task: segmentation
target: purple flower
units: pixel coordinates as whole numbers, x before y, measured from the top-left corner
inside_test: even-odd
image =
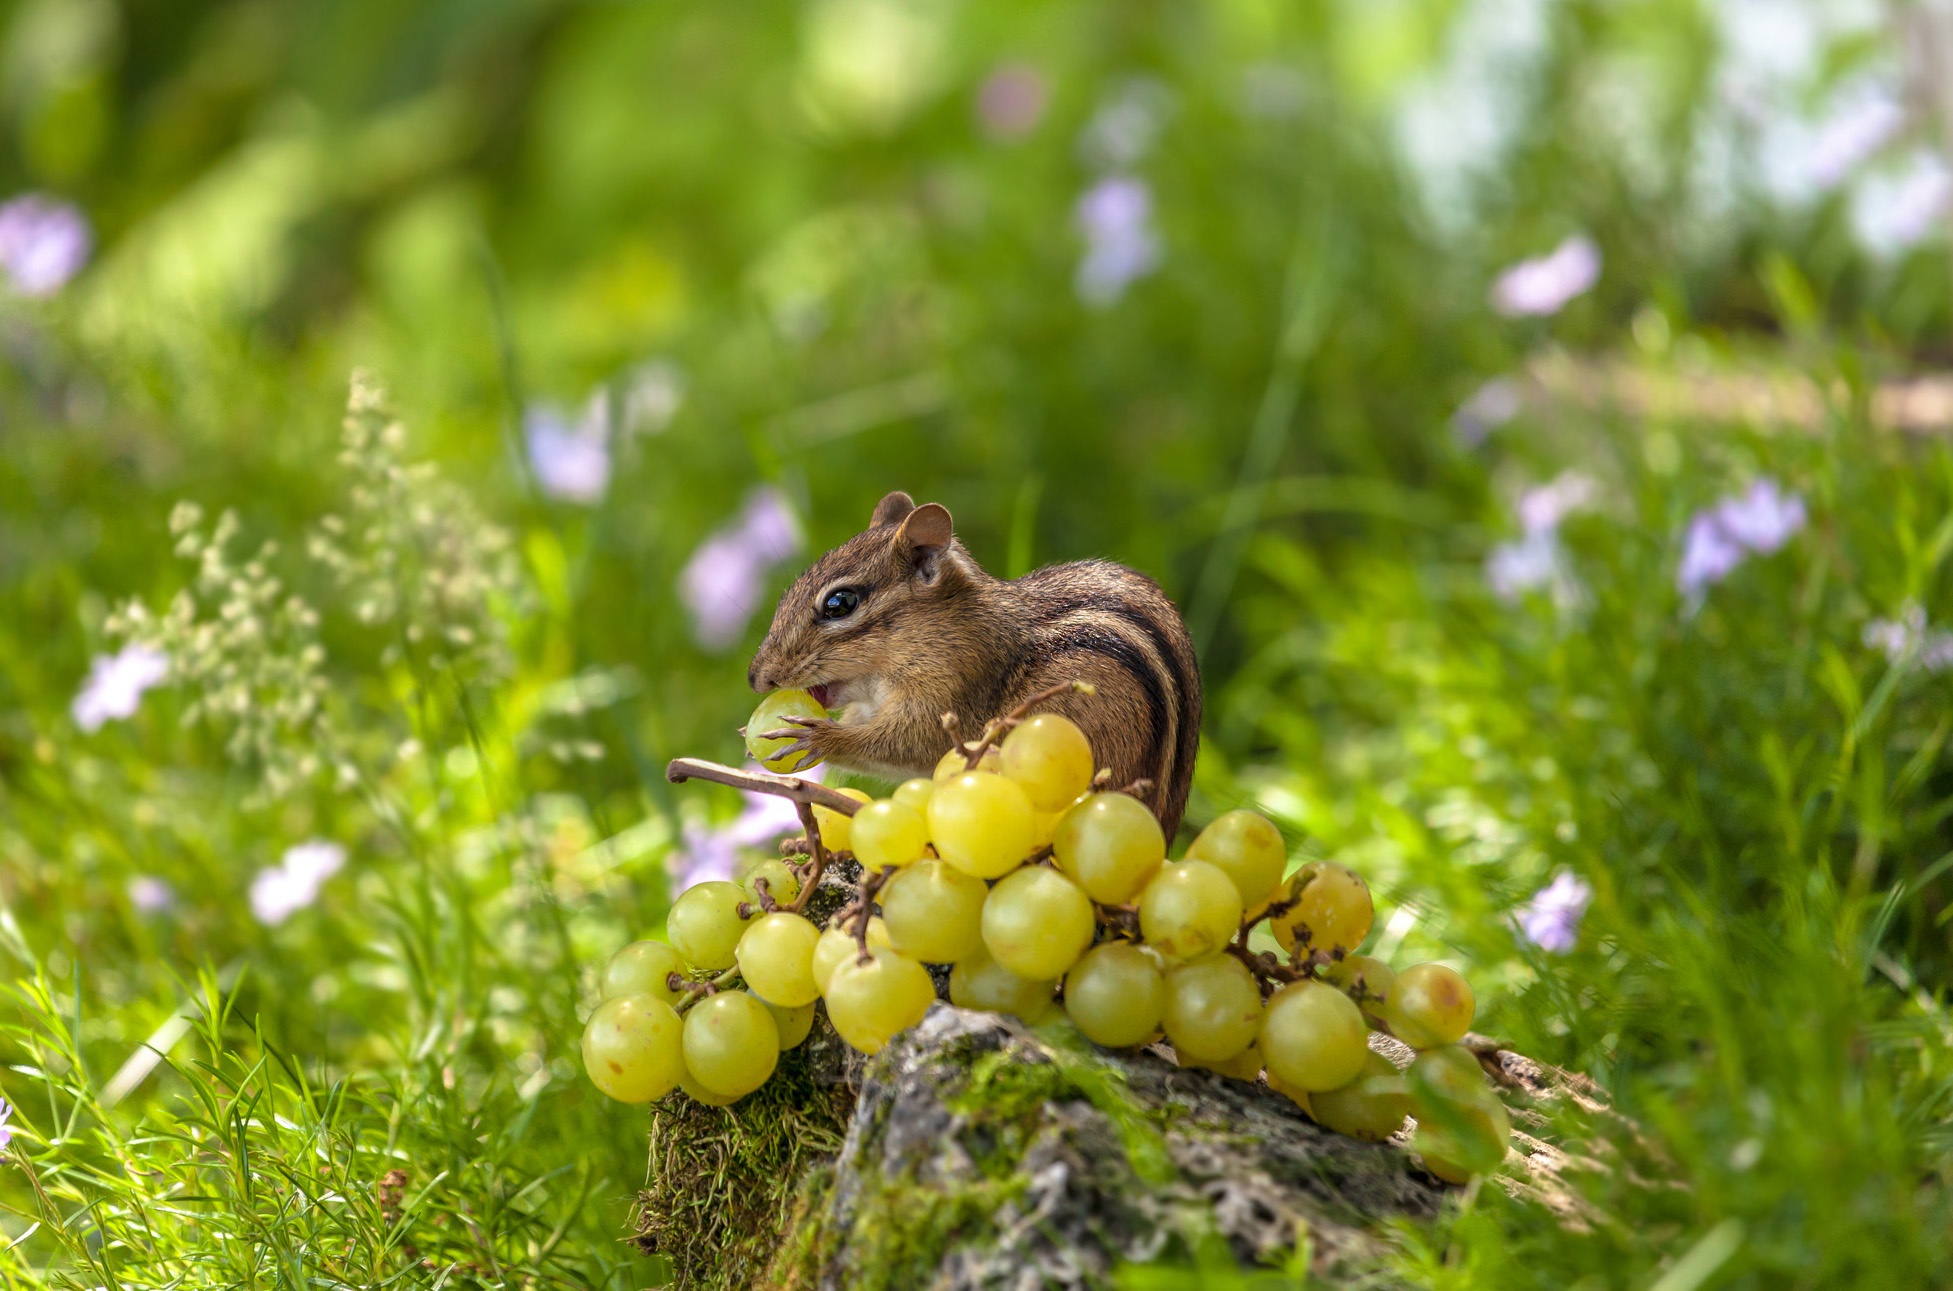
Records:
[[[152,914],[166,912],[174,905],[175,895],[170,885],[160,878],[150,875],[140,875],[130,879],[126,889],[130,902],[139,912]]]
[[[1905,110],[1890,92],[1881,87],[1855,96],[1822,124],[1810,144],[1807,163],[1809,176],[1820,191],[1828,191],[1843,182],[1860,163],[1874,154],[1899,132],[1905,121]]]
[[[764,847],[802,828],[797,809],[790,800],[774,795],[742,791],[744,805],[738,818],[720,827],[689,820],[683,827],[683,846],[673,854],[671,868],[673,897],[700,882],[730,880],[735,872],[739,848]],[[819,768],[800,774],[802,778],[819,780]]]
[[[1501,377],[1484,382],[1452,415],[1451,426],[1455,437],[1461,446],[1470,449],[1478,447],[1495,431],[1515,417],[1523,409],[1523,393],[1518,383],[1511,378]]]
[[[14,1109],[4,1098],[0,1098],[0,1152],[4,1152],[10,1148],[13,1134],[13,1127],[8,1123]]]
[[[1548,484],[1527,490],[1519,499],[1517,510],[1523,529],[1529,534],[1556,531],[1567,516],[1589,507],[1598,491],[1598,483],[1584,472],[1569,470],[1561,474]]]
[[[0,204],[0,266],[17,291],[29,297],[45,297],[59,290],[83,268],[92,248],[92,235],[86,217],[73,205],[39,194],[27,194]]]
[[[1884,259],[1896,258],[1921,241],[1932,231],[1953,204],[1953,178],[1943,161],[1933,152],[1922,150],[1912,153],[1899,173],[1867,176],[1854,193],[1851,211],[1852,223],[1860,242],[1875,256]]]
[[[1743,547],[1723,531],[1713,512],[1701,512],[1692,518],[1685,538],[1683,554],[1677,570],[1677,586],[1687,601],[1699,601],[1708,587],[1722,580],[1740,564],[1745,554]]]
[[[680,576],[679,593],[691,616],[695,638],[707,649],[721,650],[737,642],[762,598],[766,576],[777,563],[797,551],[801,538],[798,523],[780,491],[770,488],[754,490],[738,517],[709,536],[691,556]]]
[[[1929,628],[1924,609],[1918,603],[1909,601],[1901,609],[1898,620],[1882,619],[1874,620],[1866,625],[1862,639],[1867,647],[1882,652],[1894,667],[1915,664],[1927,672],[1942,672],[1953,666],[1953,632]]]
[[[1757,481],[1741,496],[1723,500],[1716,509],[1717,520],[1724,531],[1739,544],[1759,554],[1770,554],[1779,549],[1807,523],[1805,502],[1797,495],[1784,493],[1774,479],[1764,478]]]
[[[1074,215],[1086,241],[1086,251],[1075,276],[1075,290],[1084,303],[1102,308],[1120,299],[1130,284],[1156,268],[1162,255],[1159,241],[1151,225],[1153,195],[1143,179],[1115,175],[1101,180],[1080,197]]]
[[[249,899],[254,914],[265,926],[276,926],[315,902],[324,882],[342,869],[346,858],[345,848],[331,841],[313,840],[288,849],[278,865],[261,869],[250,884]]]
[[[1521,539],[1495,545],[1486,560],[1486,578],[1491,589],[1500,600],[1515,602],[1525,594],[1555,584],[1564,576],[1563,555],[1555,532],[1530,533]]]
[[[986,134],[999,141],[1012,141],[1028,136],[1041,119],[1048,103],[1049,93],[1045,79],[1033,66],[1020,62],[1007,62],[997,66],[985,80],[980,89],[977,102],[977,116]]]
[[[1504,271],[1494,282],[1490,301],[1497,312],[1506,317],[1547,316],[1559,312],[1564,306],[1596,285],[1601,269],[1601,254],[1596,244],[1583,234],[1567,238],[1549,255],[1519,263]]]
[[[145,645],[130,644],[113,656],[94,656],[89,674],[71,705],[73,720],[85,732],[96,731],[109,720],[129,718],[134,714],[144,693],[167,679],[170,661],[165,653]]]
[[[540,489],[553,498],[589,506],[603,499],[611,473],[611,457],[606,430],[605,401],[601,391],[591,399],[582,416],[573,422],[559,407],[544,403],[533,404],[524,414],[524,429],[529,459]]]
[[[1579,925],[1594,895],[1591,886],[1576,875],[1563,871],[1557,875],[1549,886],[1535,894],[1518,918],[1520,931],[1528,941],[1551,953],[1566,953],[1576,946]]]
[[[1508,602],[1517,601],[1527,592],[1550,587],[1556,604],[1566,609],[1578,605],[1583,592],[1568,566],[1559,538],[1559,527],[1567,516],[1590,506],[1598,489],[1596,481],[1581,471],[1565,471],[1548,484],[1531,488],[1521,495],[1516,508],[1524,536],[1495,546],[1486,560],[1486,578],[1495,595]]]
[[[1726,577],[1751,553],[1767,555],[1782,548],[1807,522],[1806,506],[1799,495],[1784,492],[1773,479],[1760,479],[1741,495],[1724,498],[1711,508],[1699,512],[1690,520],[1676,577],[1678,589],[1686,602],[1697,604],[1708,588]]]

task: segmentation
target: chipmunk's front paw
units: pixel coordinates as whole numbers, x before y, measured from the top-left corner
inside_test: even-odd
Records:
[[[794,742],[780,748],[767,759],[768,763],[794,766],[796,770],[805,770],[836,755],[836,732],[841,728],[839,723],[824,717],[783,717],[784,728],[763,733],[761,739],[790,739]]]

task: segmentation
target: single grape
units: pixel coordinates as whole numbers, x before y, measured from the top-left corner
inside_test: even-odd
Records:
[[[901,953],[925,963],[954,964],[982,948],[981,922],[988,889],[983,882],[940,860],[922,860],[902,870],[881,888],[878,897],[891,945]]]
[[[667,915],[666,931],[670,944],[685,960],[696,968],[716,972],[730,968],[734,963],[736,948],[747,924],[738,915],[738,907],[750,899],[738,885],[728,881],[709,881],[689,887],[677,898]]]
[[[748,754],[768,770],[777,773],[789,773],[813,766],[819,759],[810,751],[787,755],[781,752],[795,742],[801,728],[789,728],[785,719],[791,717],[820,719],[826,717],[826,711],[807,691],[788,689],[772,692],[763,699],[748,720],[745,737]],[[772,739],[759,738],[776,730],[794,730],[796,735]]]
[[[1030,854],[1034,824],[1032,807],[1019,785],[1000,775],[968,773],[940,784],[928,804],[928,833],[939,855],[957,868],[979,879],[998,878],[1016,867]]]
[[[1092,943],[1096,922],[1091,902],[1076,884],[1055,870],[1039,865],[1023,867],[999,881],[989,892],[981,913],[981,938],[991,957],[1013,974],[1032,980],[1054,980],[1064,975]]]
[[[891,800],[876,800],[863,807],[851,820],[851,840],[856,858],[868,871],[877,871],[885,867],[907,865],[923,856],[929,840],[928,828],[922,816],[912,808]]]
[[[1166,974],[1162,1025],[1177,1054],[1205,1063],[1221,1062],[1234,1057],[1254,1043],[1262,1021],[1263,1008],[1259,988],[1245,966],[1231,955],[1215,954],[1174,966]]]
[[[771,1013],[757,997],[742,991],[721,991],[698,1001],[685,1016],[683,1028],[684,1066],[701,1086],[724,1097],[739,1098],[764,1084],[777,1066],[780,1050],[780,1038]]]
[[[1144,939],[1171,960],[1188,961],[1224,948],[1237,931],[1243,914],[1239,891],[1224,871],[1201,860],[1184,860],[1163,866],[1144,888],[1139,897],[1140,926]]]
[[[665,942],[647,939],[632,942],[616,952],[606,964],[600,976],[600,998],[607,999],[626,994],[647,993],[673,1006],[682,997],[682,988],[673,991],[668,984],[669,975],[674,972],[683,976],[689,971],[682,957]]]
[[[1497,1101],[1478,1059],[1460,1044],[1437,1047],[1419,1054],[1406,1071],[1411,1080],[1410,1088],[1414,1100],[1420,1103],[1427,1100],[1463,1104],[1478,1100]]]
[[[936,996],[929,973],[914,961],[889,948],[875,948],[866,963],[853,958],[844,959],[831,976],[826,999],[829,1018],[839,1034],[851,1046],[865,1054],[877,1053],[894,1035],[920,1022]]]
[[[1264,1066],[1264,1060],[1258,1045],[1252,1045],[1233,1057],[1217,1062],[1206,1062],[1176,1054],[1180,1066],[1210,1070],[1246,1082],[1254,1082],[1261,1076]]]
[[[949,995],[952,1003],[962,1008],[1005,1014],[1034,1025],[1046,1019],[1054,1010],[1055,981],[1034,981],[1017,976],[1001,966],[985,952],[980,952],[959,962],[951,970]]]
[[[795,1048],[806,1039],[811,1030],[817,1007],[812,1003],[794,1008],[784,1008],[761,999],[771,1015],[779,1034],[779,1046],[782,1052]]]
[[[1111,941],[1090,948],[1065,977],[1064,1007],[1078,1029],[1094,1042],[1114,1049],[1143,1044],[1159,1031],[1164,1002],[1165,986],[1158,954],[1131,942]]]
[[[1419,1123],[1412,1144],[1432,1173],[1449,1182],[1463,1183],[1473,1175],[1497,1170],[1507,1151],[1511,1122],[1504,1106],[1486,1082],[1475,1056],[1458,1045],[1447,1045],[1420,1053],[1406,1072],[1414,1115]]]
[[[682,1042],[683,1022],[668,1003],[646,992],[617,995],[603,1002],[590,1016],[582,1036],[582,1055],[587,1074],[600,1091],[619,1102],[640,1103],[660,1098],[677,1085],[685,1071]]]
[[[892,800],[910,807],[918,813],[926,815],[927,804],[937,786],[937,780],[919,777],[905,781],[893,791]]]
[[[1082,886],[1092,899],[1107,905],[1130,902],[1160,870],[1166,854],[1166,842],[1156,815],[1136,799],[1120,792],[1093,793],[1065,812],[1052,837],[1053,854],[1060,867]]]
[[[834,970],[843,960],[857,955],[859,950],[850,922],[847,927],[831,924],[820,933],[811,962],[811,972],[823,995]],[[890,940],[884,920],[879,916],[871,916],[866,932],[866,939],[870,949],[890,946]]]
[[[812,1004],[821,994],[813,974],[812,961],[820,933],[809,920],[796,913],[776,912],[751,920],[737,947],[736,958],[740,973],[749,988],[766,1002],[790,1008]]]
[[[812,811],[825,848],[830,851],[851,851],[851,833],[852,817],[834,809],[816,804]],[[864,805],[872,801],[871,795],[860,789],[850,787],[838,789],[840,794]]]
[[[1361,1140],[1379,1142],[1389,1138],[1399,1130],[1410,1111],[1411,1101],[1405,1079],[1389,1061],[1378,1054],[1369,1052],[1361,1071],[1354,1080],[1333,1090],[1317,1092],[1309,1096],[1313,1118],[1325,1127]]]
[[[1359,1010],[1341,991],[1324,983],[1307,980],[1284,985],[1268,1000],[1260,1033],[1260,1044],[1269,1069],[1279,1073],[1285,1083],[1314,1093],[1345,1086],[1361,1072],[1368,1051],[1366,1026]]]
[[[768,894],[777,905],[790,905],[799,893],[799,882],[788,865],[782,860],[770,858],[756,863],[740,878],[740,886],[749,896],[749,900],[756,906],[759,902],[759,881],[765,879]]]
[[[1468,1032],[1475,1015],[1475,996],[1465,977],[1441,963],[1416,964],[1397,974],[1382,1013],[1393,1034],[1416,1049],[1428,1049],[1456,1043]]]
[[[1368,887],[1360,877],[1343,866],[1327,862],[1304,865],[1288,881],[1284,895],[1294,903],[1290,909],[1270,920],[1274,934],[1284,950],[1294,951],[1299,941],[1305,950],[1353,952],[1370,932],[1374,914],[1373,903]]]
[[[1089,788],[1095,771],[1090,743],[1077,725],[1060,714],[1039,714],[1022,722],[1007,734],[1000,746],[1000,772],[1023,787],[1035,810],[1047,812],[1062,809]]]
[[[953,748],[940,759],[932,774],[933,780],[940,785],[967,773],[967,751],[960,746]],[[993,746],[985,750],[975,770],[986,773],[998,773],[1001,769],[1001,756],[997,747]]]
[[[679,1081],[679,1086],[689,1097],[702,1104],[715,1107],[728,1107],[737,1103],[743,1095],[731,1097],[721,1095],[704,1087],[688,1073]]]
[[[1396,978],[1394,971],[1381,960],[1366,955],[1350,955],[1327,965],[1326,979],[1346,992],[1367,1018],[1382,1021],[1384,1014],[1384,1007]]]
[[[1287,859],[1287,848],[1279,831],[1268,819],[1252,811],[1236,810],[1222,814],[1201,831],[1189,847],[1185,857],[1210,862],[1227,873],[1241,894],[1244,909],[1253,910],[1265,904],[1280,884]]]

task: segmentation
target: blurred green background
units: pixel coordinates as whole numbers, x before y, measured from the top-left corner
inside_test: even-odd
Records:
[[[1191,825],[1244,802],[1271,813],[1304,856],[1341,855],[1379,892],[1378,954],[1453,961],[1479,986],[1480,1028],[1598,1080],[1635,1125],[1578,1116],[1530,1128],[1598,1165],[1567,1172],[1576,1217],[1489,1185],[1398,1245],[1388,1278],[1441,1287],[1933,1286],[1948,1283],[1947,808],[1949,417],[1931,375],[1949,356],[1949,23],[1940,7],[1752,0],[1219,0],[1215,3],[815,0],[804,3],[29,0],[0,8],[0,939],[14,996],[0,1041],[15,1138],[0,1172],[0,1275],[10,1287],[408,1281],[646,1287],[662,1269],[620,1243],[643,1171],[643,1114],[598,1099],[573,1061],[596,963],[661,922],[671,881],[726,847],[737,795],[663,783],[670,756],[737,757],[746,659],[799,563],[858,529],[888,488],[948,504],[965,543],[995,573],[1103,554],[1155,575],[1186,610],[1201,647],[1210,711]],[[1539,946],[1513,919],[1559,873],[1593,893],[1570,950]],[[120,707],[84,679],[131,640],[165,644],[178,673]],[[384,391],[401,430],[363,409],[341,430],[353,370]],[[308,884],[283,857],[309,840],[341,850]],[[199,538],[230,510],[237,535],[222,560]],[[1731,512],[1763,480],[1782,506]]]

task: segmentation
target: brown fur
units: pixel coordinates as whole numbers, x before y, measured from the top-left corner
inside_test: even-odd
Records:
[[[906,493],[891,493],[876,507],[870,528],[820,557],[786,592],[748,674],[754,689],[830,687],[829,706],[843,708],[839,721],[811,726],[805,740],[820,756],[845,768],[896,779],[928,774],[953,742],[940,721],[943,712],[957,713],[965,739],[1039,690],[1074,679],[1095,684],[1096,695],[1065,693],[1040,705],[1078,722],[1116,788],[1144,778],[1155,784],[1149,800],[1170,840],[1177,829],[1190,789],[1201,715],[1200,683],[1192,645],[1177,610],[1153,580],[1109,561],[1085,561],[1047,567],[1010,581],[987,574],[954,537],[949,512],[935,503],[916,508]],[[817,613],[823,598],[842,585],[858,592],[859,604],[850,616],[830,621]]]

